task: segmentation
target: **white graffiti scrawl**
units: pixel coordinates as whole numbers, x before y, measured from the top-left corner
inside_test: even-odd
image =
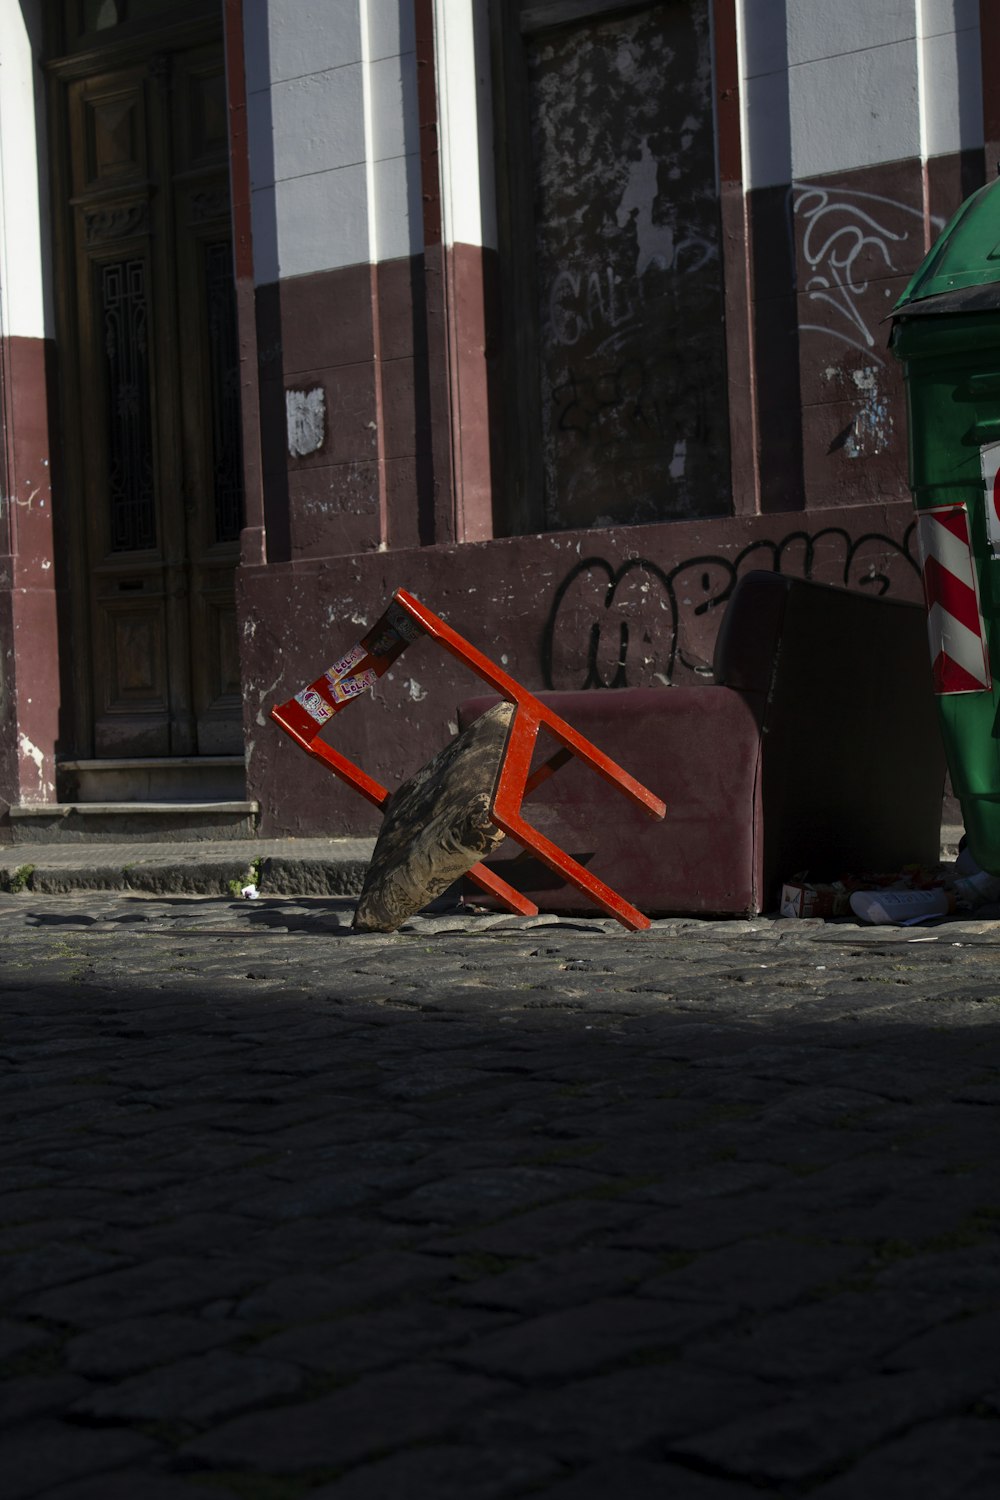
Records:
[[[833,311],[824,323],[800,324],[800,329],[826,334],[860,350],[880,365],[886,362],[875,351],[877,321],[861,305],[873,278],[912,273],[924,255],[924,210],[882,195],[837,188],[828,188],[797,182],[789,189],[793,215],[802,230],[802,253],[809,271],[804,289],[809,301],[824,304]],[[932,215],[929,222],[935,234],[943,225],[943,219]]]

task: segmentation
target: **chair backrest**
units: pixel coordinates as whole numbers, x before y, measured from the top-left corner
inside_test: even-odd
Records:
[[[742,576],[737,582],[725,610],[717,635],[713,661],[714,682],[745,692],[766,694],[769,688],[778,645],[780,640],[789,591],[795,580],[773,572],[755,571]]]
[[[859,857],[867,865],[938,862],[945,762],[932,689],[924,607],[918,604],[761,572],[740,579],[728,607],[715,650],[718,680],[744,693],[763,694],[764,869],[775,878],[787,878],[803,867],[827,874],[858,872]]]

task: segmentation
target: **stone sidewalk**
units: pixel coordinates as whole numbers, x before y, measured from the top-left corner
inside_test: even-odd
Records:
[[[664,921],[638,936],[605,921],[427,916],[393,937],[350,935],[350,906],[329,898],[222,899],[24,892],[0,897],[0,1363],[0,1491],[7,1500],[185,1500],[224,1495],[255,1500],[491,1500],[540,1495],[556,1500],[731,1500],[763,1494],[831,1500],[994,1500],[1000,1471],[1000,1132],[1000,926],[978,921],[902,930],[784,921]]]

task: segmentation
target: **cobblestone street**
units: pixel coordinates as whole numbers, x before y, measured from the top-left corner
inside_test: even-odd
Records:
[[[553,1500],[734,1500],[760,1493],[825,1500],[994,1500],[1000,1481],[1000,1131],[1000,928],[982,921],[903,930],[789,921],[663,921],[634,936],[610,922],[470,916],[417,918],[395,937],[350,935],[350,905],[320,898],[258,900],[26,893],[0,897],[0,1164],[0,1489],[7,1500],[193,1500],[214,1495],[264,1500],[498,1500],[537,1493]]]

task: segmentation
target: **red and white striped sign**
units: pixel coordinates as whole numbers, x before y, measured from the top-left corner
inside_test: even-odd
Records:
[[[917,531],[928,620],[928,629],[935,691],[938,695],[985,691],[992,685],[966,505],[958,503],[918,512]]]

